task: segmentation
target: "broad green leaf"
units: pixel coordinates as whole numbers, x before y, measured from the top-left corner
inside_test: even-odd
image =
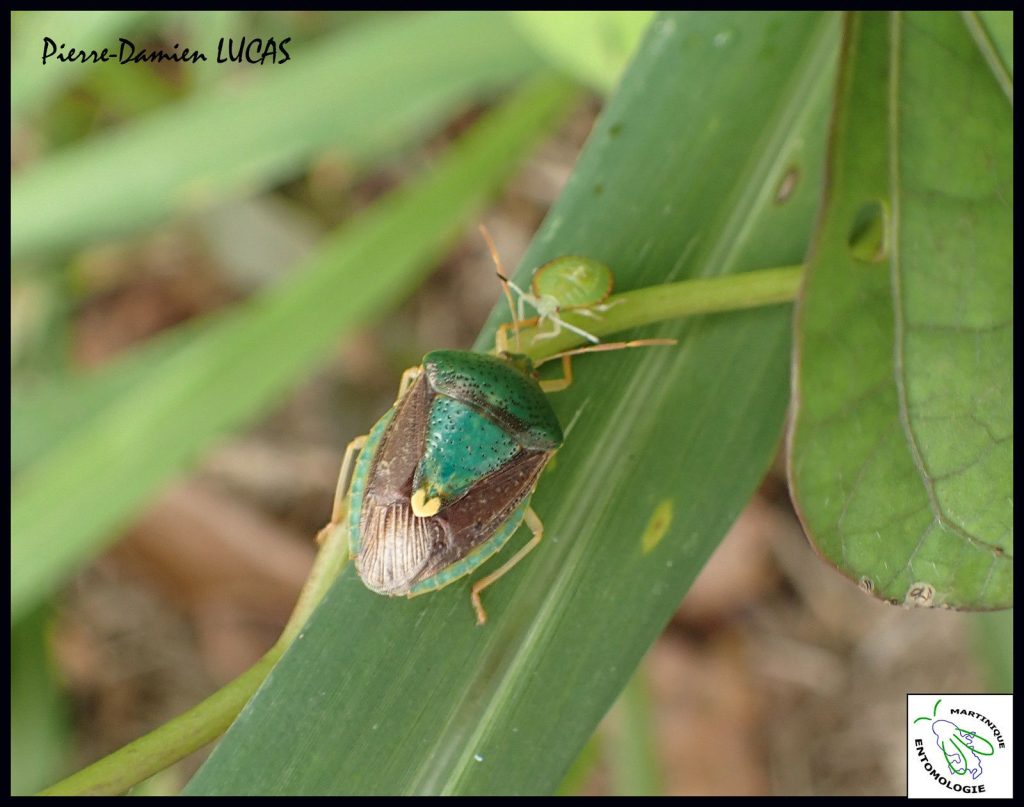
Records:
[[[44,250],[56,250],[132,231],[174,215],[195,212],[231,196],[249,193],[297,173],[318,151],[334,148],[341,159],[359,165],[405,144],[462,105],[534,69],[537,59],[501,14],[448,12],[416,15],[394,15],[350,27],[314,43],[293,42],[295,58],[284,64],[261,67],[249,82],[222,82],[127,126],[50,156],[18,172],[12,179],[12,258]]]
[[[757,484],[777,447],[788,396],[789,308],[777,307],[669,323],[641,333],[679,337],[680,345],[580,358],[573,387],[551,399],[569,435],[532,501],[546,528],[541,546],[483,596],[490,620],[483,629],[474,624],[467,579],[416,600],[390,599],[368,592],[349,566],[189,786],[189,793],[533,794],[553,792]],[[817,204],[826,117],[838,32],[835,17],[812,14],[666,14],[655,20],[588,141],[571,179],[519,266],[521,282],[543,261],[573,251],[607,261],[615,269],[619,290],[801,261]],[[498,305],[476,348],[486,349],[506,312]]]
[[[82,561],[107,543],[125,520],[166,482],[189,465],[215,440],[260,415],[331,353],[339,337],[397,301],[420,279],[565,107],[571,95],[565,84],[548,78],[520,94],[477,127],[427,176],[386,198],[325,240],[321,250],[296,271],[294,278],[219,317],[185,346],[168,351],[169,356],[125,393],[101,408],[88,422],[19,475],[12,484],[12,614],[16,616],[36,602]]]
[[[893,178],[894,186],[893,269],[897,334],[896,377],[907,438],[938,525],[987,557],[989,571],[1000,565],[991,602],[1009,604],[1012,557],[1013,415],[1013,175],[1012,108],[987,73],[973,43],[956,15],[909,14],[897,18],[896,57],[898,61]],[[945,64],[943,87],[935,84],[935,68]],[[978,605],[988,604],[982,587]]]
[[[790,451],[791,487],[809,534],[825,557],[869,592],[893,602],[965,608],[997,608],[1012,605],[1012,110],[958,14],[859,15],[848,22],[824,213],[799,305],[795,415]],[[859,216],[875,209],[886,221],[887,254],[874,262],[856,254],[849,243]]]
[[[613,89],[642,35],[654,15],[648,11],[521,11],[509,13],[513,21],[538,51],[550,59],[552,63],[606,94]]]

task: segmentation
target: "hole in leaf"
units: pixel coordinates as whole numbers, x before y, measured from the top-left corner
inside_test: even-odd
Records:
[[[780,205],[784,203],[792,196],[793,192],[797,185],[800,177],[800,168],[796,165],[791,165],[782,177],[775,191],[774,202]]]
[[[888,247],[888,231],[886,209],[880,201],[874,200],[861,205],[855,217],[848,236],[848,243],[852,257],[859,261],[870,263],[879,263],[887,259]]]

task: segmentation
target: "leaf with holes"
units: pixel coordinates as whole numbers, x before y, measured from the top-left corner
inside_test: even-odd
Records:
[[[789,457],[792,490],[809,535],[826,558],[876,596],[908,604],[987,609],[1012,605],[1012,108],[960,15],[946,14],[858,15],[848,20],[833,130],[825,208],[798,308],[794,422]],[[872,255],[851,247],[851,241],[871,219],[883,222],[883,250]]]

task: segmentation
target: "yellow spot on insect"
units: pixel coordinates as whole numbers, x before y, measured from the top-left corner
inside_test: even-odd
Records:
[[[673,503],[671,499],[664,499],[655,509],[641,538],[641,546],[643,554],[648,554],[653,551],[666,534],[671,523],[673,515]]]
[[[423,518],[431,517],[437,514],[441,506],[441,501],[438,496],[427,501],[425,489],[421,488],[413,493],[410,502],[412,510],[415,516]]]

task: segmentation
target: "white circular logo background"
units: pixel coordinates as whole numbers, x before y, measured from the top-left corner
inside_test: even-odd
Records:
[[[995,798],[1012,796],[1012,744],[1013,712],[1012,695],[949,694],[908,694],[908,797]]]

